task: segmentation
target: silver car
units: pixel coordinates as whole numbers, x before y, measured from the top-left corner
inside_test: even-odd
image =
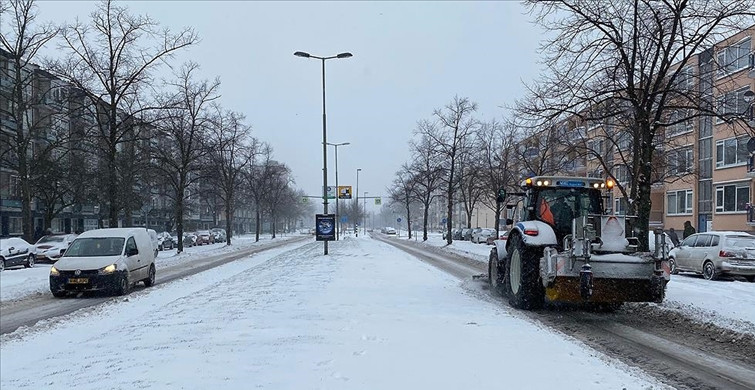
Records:
[[[495,230],[487,228],[483,228],[478,231],[474,232],[472,235],[471,241],[474,243],[486,243],[488,237],[495,236]]]
[[[749,282],[755,282],[755,236],[746,233],[738,232],[714,231],[710,232],[700,233],[691,235],[682,241],[679,246],[671,250],[670,254],[671,272],[675,273],[682,271],[689,271],[702,274],[705,279],[712,280],[722,275],[737,275],[744,276]]]

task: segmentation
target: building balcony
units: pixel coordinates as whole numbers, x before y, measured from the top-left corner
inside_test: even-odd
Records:
[[[750,178],[755,177],[755,155],[751,155],[749,159],[748,158],[746,177]]]
[[[755,207],[750,206],[747,211],[747,225],[750,226],[755,226]]]

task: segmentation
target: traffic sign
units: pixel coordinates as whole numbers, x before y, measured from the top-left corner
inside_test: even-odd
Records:
[[[381,199],[380,197],[376,197],[374,203],[376,205],[381,205]]]
[[[350,186],[338,186],[338,198],[341,199],[352,199],[352,187]]]
[[[325,188],[327,195],[327,199],[335,199],[336,194],[336,190],[335,186],[327,186]]]
[[[397,222],[399,222],[399,224],[402,220],[402,218],[397,218]]]
[[[445,224],[446,224],[447,220],[448,219],[444,217],[443,219],[442,217],[442,223]]]

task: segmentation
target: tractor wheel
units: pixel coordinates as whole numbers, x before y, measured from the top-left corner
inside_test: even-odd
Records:
[[[504,285],[508,284],[507,288],[509,296],[510,303],[513,307],[527,310],[538,309],[542,307],[544,303],[545,290],[541,282],[539,267],[539,257],[535,249],[527,247],[519,235],[515,235],[511,240],[511,248],[505,268],[505,280]]]
[[[499,263],[498,259],[497,248],[493,248],[489,256],[488,274],[489,278],[490,287],[493,292],[497,294],[504,295],[505,293],[503,286],[503,277]]]

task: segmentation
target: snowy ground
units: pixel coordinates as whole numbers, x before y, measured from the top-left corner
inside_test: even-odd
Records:
[[[21,299],[36,294],[50,294],[49,287],[49,275],[51,264],[37,264],[32,268],[14,267],[0,273],[0,303]],[[156,265],[158,272],[162,268],[166,268],[181,263],[192,261],[214,255],[233,252],[256,246],[264,245],[271,242],[271,235],[260,235],[260,242],[254,242],[254,235],[245,235],[232,238],[234,245],[228,246],[222,243],[186,248],[183,253],[177,255],[177,249],[161,251],[156,259]],[[285,240],[296,237],[298,235],[279,236],[275,240]]]
[[[299,249],[278,248],[151,289],[142,290],[108,304],[82,310],[37,331],[23,329],[0,338],[0,388],[26,389],[173,388],[200,389],[214,388],[327,389],[490,389],[494,388],[559,389],[647,389],[664,387],[643,374],[525,319],[496,302],[477,295],[454,278],[386,244],[363,237],[330,243],[330,256],[322,256],[322,246],[317,243],[291,244]]]
[[[658,307],[679,312],[700,322],[709,322],[721,327],[737,331],[755,334],[755,283],[750,283],[743,280],[725,280],[709,281],[692,274],[672,275],[672,279],[668,286],[666,299]],[[475,244],[468,241],[454,241],[450,248],[442,238],[441,234],[428,234],[428,240],[424,245],[440,247],[444,250],[486,263],[492,246],[483,244]]]

